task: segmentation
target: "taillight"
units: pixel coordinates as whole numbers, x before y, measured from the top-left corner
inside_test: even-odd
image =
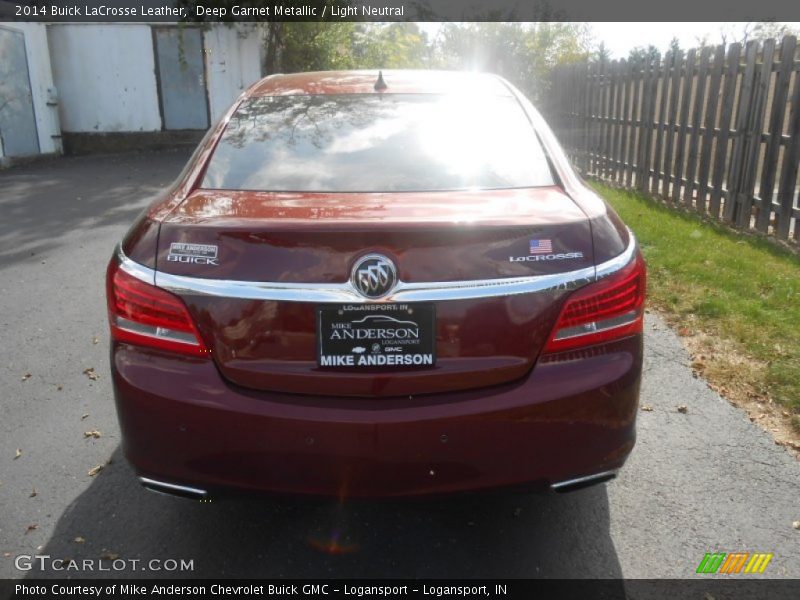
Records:
[[[636,257],[625,267],[613,274],[578,290],[571,295],[563,308],[549,341],[544,348],[544,352],[551,353],[592,345],[617,339],[642,332],[646,279],[646,267],[643,259],[638,252]]]
[[[108,308],[112,339],[123,342],[151,347],[186,354],[201,356],[208,355],[209,351],[203,342],[183,301],[176,296],[164,290],[140,280],[122,270],[116,258],[109,263],[106,280]]]

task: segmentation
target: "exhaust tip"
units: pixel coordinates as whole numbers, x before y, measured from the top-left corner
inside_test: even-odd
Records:
[[[609,481],[615,478],[617,474],[618,470],[612,470],[555,483],[550,486],[553,491],[560,493],[570,492],[585,488],[594,485]]]
[[[202,489],[164,482],[144,477],[138,477],[139,481],[144,488],[155,493],[194,500],[202,500],[208,496],[208,492]]]

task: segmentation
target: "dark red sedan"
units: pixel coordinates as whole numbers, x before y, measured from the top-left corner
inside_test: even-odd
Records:
[[[548,127],[527,99],[501,77],[453,72],[359,71],[269,76],[249,88],[203,140],[176,183],[137,220],[111,259],[107,275],[113,382],[126,455],[147,488],[196,498],[229,489],[350,496],[392,496],[456,491],[522,484],[566,490],[612,478],[633,448],[641,369],[645,266],[633,236],[609,206],[577,178]]]

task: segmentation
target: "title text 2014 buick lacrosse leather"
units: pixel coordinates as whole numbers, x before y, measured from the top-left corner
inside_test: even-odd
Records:
[[[577,177],[541,116],[513,86],[496,76],[446,72],[357,72],[272,75],[250,87],[202,142],[175,184],[137,219],[111,260],[107,274],[113,382],[126,455],[147,488],[191,496],[228,489],[357,496],[385,496],[447,492],[521,484],[564,490],[612,478],[633,448],[641,368],[645,266],[633,236],[611,209]]]

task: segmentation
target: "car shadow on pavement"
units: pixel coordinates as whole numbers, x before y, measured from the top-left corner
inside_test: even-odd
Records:
[[[95,569],[102,565],[106,570],[28,571],[29,578],[60,577],[319,578],[621,578],[621,570],[609,532],[609,509],[605,485],[566,494],[499,493],[449,496],[428,499],[344,502],[286,497],[260,497],[204,502],[174,498],[143,490],[118,448],[107,466],[61,516],[48,543],[38,552],[54,559],[95,560]],[[174,565],[166,559],[193,561],[192,571],[165,571]],[[162,571],[144,570],[152,559],[161,559]],[[139,559],[134,566],[118,559]]]

